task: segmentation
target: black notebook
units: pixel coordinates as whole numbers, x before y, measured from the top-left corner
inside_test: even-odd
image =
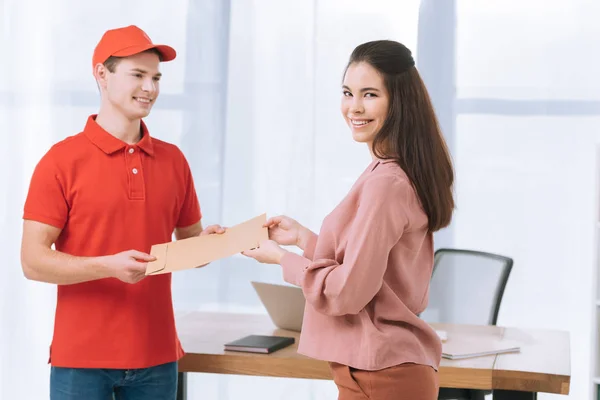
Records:
[[[254,335],[250,335],[243,338],[225,344],[225,350],[234,351],[260,353],[268,354],[293,344],[296,340],[292,337],[268,336]]]

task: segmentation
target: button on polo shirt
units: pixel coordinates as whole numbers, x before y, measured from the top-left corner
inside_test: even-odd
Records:
[[[174,228],[195,224],[201,219],[201,213],[189,166],[183,154],[176,146],[150,137],[146,125],[142,122],[142,139],[131,146],[109,134],[95,122],[96,115],[90,115],[83,131],[56,144],[44,155],[34,170],[24,208],[24,219],[33,220],[63,229],[55,244],[56,250],[72,255],[89,257],[109,255],[132,249],[149,252],[152,245],[171,241]],[[131,369],[148,367],[178,360],[183,353],[175,328],[171,294],[171,274],[144,277],[138,284],[125,284],[114,277],[72,285],[59,285],[50,363],[62,367]]]

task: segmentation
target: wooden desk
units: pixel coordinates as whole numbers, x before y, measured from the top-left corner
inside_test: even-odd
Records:
[[[177,315],[177,328],[186,356],[179,362],[180,380],[179,400],[185,399],[185,373],[194,372],[316,379],[332,379],[327,363],[297,354],[299,333],[276,329],[267,315],[195,312]],[[436,324],[433,328],[448,331],[449,340],[458,335],[518,340],[522,345],[520,353],[498,355],[452,361],[443,359],[439,370],[440,386],[449,388],[480,389],[494,390],[493,400],[535,400],[538,392],[568,394],[570,382],[570,351],[569,334],[565,332],[498,327]],[[269,355],[223,351],[223,344],[250,334],[282,335],[296,337],[296,344]]]

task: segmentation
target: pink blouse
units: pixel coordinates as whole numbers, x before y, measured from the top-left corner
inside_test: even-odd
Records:
[[[434,254],[432,234],[428,230],[428,219],[421,206],[417,195],[404,171],[393,161],[375,160],[368,166],[342,201],[324,220],[319,235],[313,234],[302,256],[288,252],[281,260],[284,280],[302,288],[307,301],[298,352],[313,358],[340,363],[362,370],[377,370],[409,362],[431,366],[437,370],[441,359],[441,343],[435,331],[417,316],[426,308]]]

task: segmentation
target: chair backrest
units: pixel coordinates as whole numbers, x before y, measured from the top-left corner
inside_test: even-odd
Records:
[[[500,305],[513,263],[511,258],[499,255],[477,251],[456,249],[438,249],[435,253],[434,266],[429,295],[428,308],[419,316],[427,322],[452,323],[486,325],[496,325]]]

